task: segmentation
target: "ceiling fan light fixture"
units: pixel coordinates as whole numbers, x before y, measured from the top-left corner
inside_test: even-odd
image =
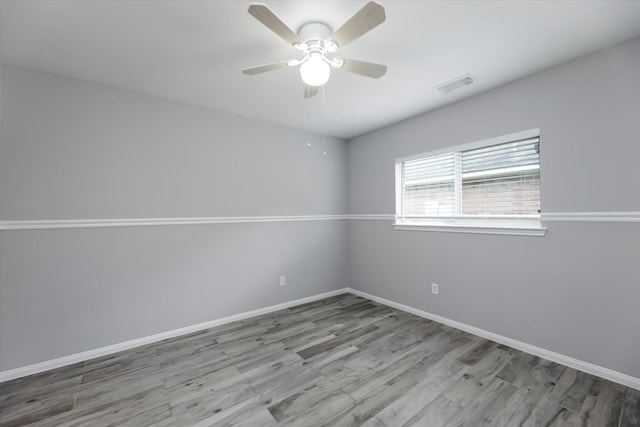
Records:
[[[318,87],[326,84],[330,77],[332,68],[372,78],[380,78],[385,74],[387,69],[386,65],[331,56],[334,52],[364,35],[385,21],[386,17],[384,7],[375,1],[371,0],[335,31],[325,24],[318,21],[307,22],[301,26],[297,33],[290,28],[265,4],[257,3],[252,3],[248,9],[249,14],[255,18],[281,38],[302,52],[302,59],[292,59],[243,69],[242,72],[247,75],[254,75],[278,69],[299,66],[300,77],[306,85],[304,95],[305,99],[318,95]]]
[[[323,86],[329,79],[331,70],[331,66],[324,60],[320,54],[312,54],[309,59],[300,65],[300,74],[304,83],[309,86]]]

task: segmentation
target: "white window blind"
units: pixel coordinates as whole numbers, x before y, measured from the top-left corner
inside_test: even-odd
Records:
[[[458,214],[487,216],[496,215],[518,216],[539,215],[540,205],[539,137],[521,140],[461,152],[462,209]]]
[[[456,220],[469,219],[476,221],[484,219],[538,219],[539,225],[540,209],[540,136],[532,130],[454,148],[448,151],[416,156],[396,162],[397,186],[397,218],[399,222],[437,219],[441,224],[443,219],[449,219],[454,224]]]
[[[411,216],[419,216],[423,215],[438,216],[443,215],[450,216],[455,214],[456,210],[455,179],[455,156],[453,152],[441,155],[409,161],[402,163],[404,212]]]

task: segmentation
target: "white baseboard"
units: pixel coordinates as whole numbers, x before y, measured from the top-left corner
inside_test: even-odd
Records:
[[[0,372],[0,383],[22,377],[100,357],[167,339],[172,338],[229,323],[269,313],[290,307],[326,298],[348,292],[348,288],[344,288],[275,305],[270,306],[193,325],[115,344],[38,363]]]
[[[347,288],[348,292],[397,309],[414,314],[421,317],[491,340],[539,357],[615,382],[640,391],[640,379],[609,369],[529,344],[472,326],[418,309],[351,288]]]
[[[14,379],[61,367],[145,345],[233,322],[265,314],[294,306],[345,293],[351,293],[400,310],[447,325],[452,327],[508,346],[570,367],[591,374],[598,376],[635,389],[640,390],[640,379],[619,372],[551,351],[450,319],[351,288],[344,288],[336,290],[226,317],[116,344],[66,356],[55,359],[0,372],[0,383]]]

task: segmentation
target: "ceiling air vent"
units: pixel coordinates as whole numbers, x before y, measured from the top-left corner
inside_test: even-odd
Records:
[[[471,85],[472,83],[477,82],[475,78],[468,74],[464,75],[436,87],[436,89],[445,94],[453,91],[465,86]]]

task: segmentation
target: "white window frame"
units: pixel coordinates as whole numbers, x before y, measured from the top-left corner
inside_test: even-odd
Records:
[[[528,130],[438,150],[407,157],[400,158],[395,160],[396,212],[394,229],[399,230],[490,234],[534,236],[545,236],[546,228],[542,226],[540,215],[523,216],[515,217],[508,216],[504,217],[462,217],[458,216],[450,217],[439,216],[435,217],[405,218],[401,216],[403,199],[402,162],[419,159],[455,152],[470,150],[540,136],[540,128],[536,128]]]

